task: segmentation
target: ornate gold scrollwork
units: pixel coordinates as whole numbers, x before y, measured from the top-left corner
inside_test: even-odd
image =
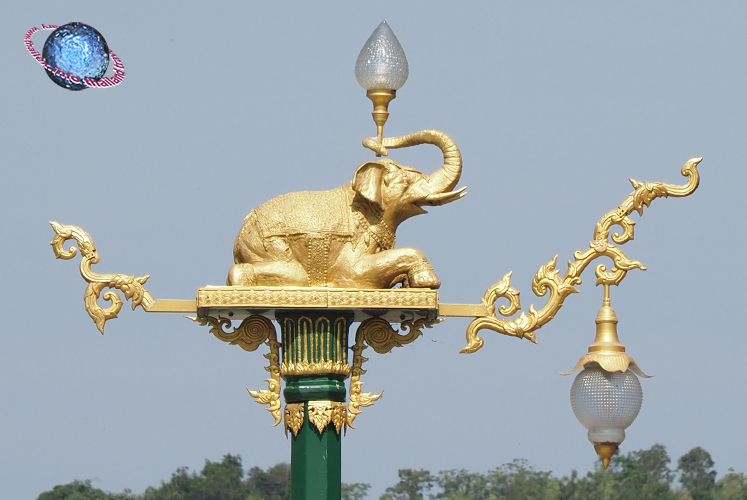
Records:
[[[481,302],[488,308],[488,316],[478,317],[469,324],[467,331],[467,345],[460,351],[464,353],[475,352],[483,346],[483,339],[476,334],[480,329],[489,329],[507,335],[525,338],[536,343],[535,331],[551,320],[562,306],[567,296],[578,291],[574,286],[581,283],[580,275],[591,262],[601,257],[609,257],[615,264],[609,272],[603,264],[596,266],[597,285],[618,285],[631,269],[646,269],[640,262],[628,259],[624,252],[617,246],[633,239],[635,222],[628,216],[635,210],[642,216],[644,206],[648,207],[653,200],[659,197],[684,197],[692,193],[699,185],[699,174],[696,168],[703,158],[694,158],[685,163],[680,172],[689,179],[685,185],[679,186],[663,183],[642,183],[629,179],[635,189],[616,209],[605,214],[595,227],[594,238],[587,250],[574,252],[575,260],[568,263],[568,270],[561,279],[555,267],[557,256],[539,269],[532,283],[532,289],[537,296],[544,296],[549,290],[550,294],[546,304],[538,310],[531,304],[528,314],[522,313],[515,320],[509,320],[497,317],[495,313],[495,301],[500,298],[506,298],[509,302],[508,306],[501,306],[498,311],[504,318],[512,315],[520,310],[519,292],[510,285],[511,273],[506,274],[500,281],[488,289]],[[622,234],[615,233],[611,235],[612,243],[608,241],[610,228],[613,224],[623,228]]]
[[[278,425],[282,419],[281,411],[280,389],[281,389],[279,356],[280,344],[277,340],[276,329],[270,320],[260,315],[246,317],[239,326],[232,331],[226,331],[231,325],[230,319],[207,317],[202,318],[194,317],[187,318],[198,323],[202,326],[211,325],[210,332],[218,339],[233,345],[237,345],[246,351],[255,351],[262,343],[269,347],[270,353],[263,355],[269,362],[269,366],[264,369],[270,373],[271,378],[265,379],[268,383],[268,389],[259,391],[247,390],[257,403],[269,405],[267,409],[273,416],[275,420],[273,426]]]
[[[97,274],[91,270],[91,265],[98,263],[100,259],[91,236],[77,226],[63,225],[56,222],[49,222],[56,234],[51,242],[56,258],[68,260],[74,257],[78,250],[72,245],[67,251],[63,245],[68,240],[75,240],[78,244],[82,258],[80,266],[81,275],[89,283],[84,294],[84,301],[86,310],[95,323],[99,331],[103,334],[106,321],[110,319],[116,318],[123,304],[122,300],[116,292],[108,291],[103,294],[103,299],[112,303],[109,307],[103,308],[97,302],[104,288],[119,289],[124,295],[126,301],[131,299],[133,311],[139,304],[146,310],[156,301],[143,286],[150,275],[139,277],[117,274]]]
[[[422,334],[422,327],[429,328],[442,320],[429,321],[424,319],[410,320],[401,323],[401,331],[407,332],[403,335],[398,334],[386,320],[374,317],[366,320],[361,323],[356,333],[355,345],[351,348],[353,352],[352,376],[351,377],[349,402],[347,416],[347,426],[355,428],[352,424],[356,417],[362,412],[361,407],[369,407],[382,396],[383,392],[376,394],[362,392],[363,383],[359,378],[367,372],[361,368],[363,363],[369,359],[361,354],[370,345],[378,354],[385,354],[389,352],[395,347],[399,347],[412,342]]]

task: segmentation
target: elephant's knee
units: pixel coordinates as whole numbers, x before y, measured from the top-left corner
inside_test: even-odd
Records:
[[[256,286],[256,279],[254,269],[251,264],[234,264],[229,270],[227,281],[227,286]]]

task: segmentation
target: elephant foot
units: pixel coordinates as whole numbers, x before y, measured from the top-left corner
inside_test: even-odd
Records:
[[[408,274],[408,282],[410,287],[417,288],[431,288],[436,289],[440,287],[441,283],[432,266],[427,261],[414,265]]]
[[[254,269],[252,264],[234,264],[230,269],[228,274],[227,281],[227,286],[256,286],[256,279]]]

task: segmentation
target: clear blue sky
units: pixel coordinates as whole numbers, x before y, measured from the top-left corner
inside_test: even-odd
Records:
[[[246,466],[268,466],[289,459],[290,443],[243,387],[262,388],[264,357],[221,343],[202,328],[177,315],[157,315],[125,309],[101,337],[84,309],[78,263],[53,259],[49,220],[78,225],[92,234],[101,256],[98,273],[152,274],[147,286],[156,298],[192,298],[199,286],[223,283],[232,259],[232,243],[246,213],[269,198],[289,191],[332,188],[349,181],[357,165],[373,157],[360,140],[375,133],[370,103],[352,75],[358,51],[382,19],[386,19],[402,43],[410,64],[410,78],[391,105],[387,136],[435,127],[451,135],[462,150],[468,197],[401,225],[396,244],[423,249],[441,278],[443,302],[477,303],[487,287],[511,270],[525,306],[545,303],[531,294],[531,278],[556,253],[561,270],[574,251],[586,248],[596,221],[632,191],[627,179],[680,183],[683,162],[703,155],[701,188],[690,198],[656,200],[637,221],[635,241],[624,246],[629,257],[642,261],[649,271],[631,273],[612,295],[622,342],[652,379],[643,381],[644,405],[622,448],[624,452],[663,443],[675,459],[696,445],[711,451],[719,472],[746,471],[744,289],[747,80],[746,6],[740,2],[461,2],[294,3],[242,2],[4,2],[0,8],[0,60],[6,69],[0,83],[0,230],[6,242],[0,270],[0,499],[25,499],[78,477],[110,492],[156,485],[181,465],[196,469],[226,453],[241,454]],[[539,345],[486,332],[484,349],[473,355],[460,354],[467,322],[451,319],[426,332],[425,337],[388,355],[370,355],[366,389],[386,394],[359,417],[343,441],[343,480],[372,483],[372,498],[397,481],[397,468],[488,470],[518,457],[557,474],[590,470],[596,457],[567,400],[572,378],[557,375],[572,368],[591,342],[602,293],[588,270],[579,295],[570,297],[556,319],[538,333]],[[23,34],[34,26],[82,21],[98,29],[126,67],[126,81],[114,88],[69,92],[54,85],[24,49]],[[393,159],[429,172],[440,164],[436,147],[392,153]],[[46,34],[33,36],[39,50]]]

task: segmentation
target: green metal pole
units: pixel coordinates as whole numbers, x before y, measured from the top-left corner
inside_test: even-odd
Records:
[[[303,409],[303,421],[296,433],[291,426],[291,499],[296,500],[339,500],[341,496],[341,435],[344,425],[346,393],[345,382],[349,368],[347,357],[347,339],[352,317],[351,313],[307,311],[282,312],[277,315],[283,340],[283,363],[293,375],[285,375],[286,386],[284,392],[286,411],[290,408]]]
[[[341,495],[341,437],[331,422],[321,433],[309,420],[309,399],[303,401],[304,409],[304,422],[297,435],[291,435],[291,476],[292,500],[299,500],[312,499],[325,500],[330,499],[339,500]],[[310,378],[301,377],[297,382],[303,385],[308,384]],[[315,396],[300,391],[299,397],[312,398]],[[344,399],[344,381],[333,381],[338,383],[343,392]],[[286,391],[286,402],[290,397]]]

